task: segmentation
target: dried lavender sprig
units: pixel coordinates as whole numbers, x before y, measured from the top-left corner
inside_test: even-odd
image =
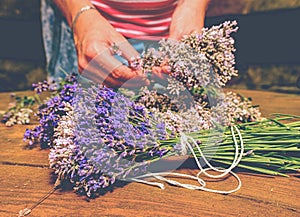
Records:
[[[16,94],[11,94],[11,97],[14,101],[10,103],[10,107],[4,114],[0,116],[1,120],[1,122],[10,127],[16,124],[29,124],[30,122],[30,118],[32,115],[34,107],[36,102],[39,101],[39,98],[35,96],[27,96],[21,97],[14,95]]]
[[[91,178],[95,175],[95,173],[92,168],[90,164],[88,164],[86,168],[85,163],[92,162],[88,160],[84,160],[83,156],[79,155],[81,156],[78,161],[80,166],[83,170],[78,170],[75,174],[73,169],[73,172],[71,173],[75,179],[77,184],[76,189],[87,193],[88,197],[95,193],[98,189],[109,186],[109,182],[102,180],[108,180],[107,176],[100,179],[103,185],[96,184],[100,181]],[[232,145],[232,141],[229,137],[225,137],[225,140],[219,144],[219,148],[217,154],[210,157],[214,157],[212,161],[218,162],[225,163],[230,161],[232,157],[227,157],[223,155],[225,153],[233,153],[234,149]],[[205,137],[208,133],[202,130],[200,134],[195,132],[189,135],[201,142],[203,148],[205,148],[207,156],[209,157],[209,151],[210,143],[206,143]],[[173,147],[175,143],[177,145],[180,139],[179,137],[173,137],[169,139],[161,141],[162,146],[167,147],[179,152],[178,147]],[[257,161],[257,165],[253,167],[250,165],[245,165],[249,169],[256,170],[267,173],[271,173],[275,174],[275,172],[271,170],[263,169],[264,165],[265,165],[263,161]],[[60,129],[57,129],[60,135],[63,131],[68,133],[72,132],[73,127],[68,126],[64,126]],[[103,152],[101,160],[107,163],[102,164],[102,168],[104,169],[111,165],[107,160]],[[119,166],[118,161],[113,161],[114,167],[106,171],[110,174],[115,174],[112,172],[107,171],[114,171],[114,168]],[[269,126],[273,127],[273,124],[268,124],[265,128],[261,128],[263,132],[267,132]],[[252,128],[257,126],[249,125],[248,129],[242,133],[247,133]],[[64,168],[59,162],[57,168],[62,169]],[[253,149],[253,147],[247,147],[247,153]],[[56,152],[53,156],[58,157],[62,155]],[[287,140],[287,137],[280,137],[281,141]],[[169,152],[168,156],[176,154],[176,152]],[[115,155],[113,156],[109,155],[108,159],[112,159],[116,157]],[[244,157],[252,156],[253,152],[251,152]],[[218,152],[222,153],[222,158],[218,157]],[[70,172],[66,171],[62,171],[63,174],[69,174]],[[298,135],[292,132],[291,136],[296,136]],[[216,144],[210,144],[214,151],[214,145]],[[267,159],[262,154],[261,156],[262,159]],[[58,144],[63,144],[60,139]],[[274,166],[276,166],[276,162],[273,160]],[[65,147],[72,147],[70,144]],[[283,151],[279,150],[278,155]],[[62,148],[58,146],[58,151]],[[129,175],[129,173],[125,173],[125,176]],[[261,152],[256,152],[256,155],[260,153]],[[260,122],[256,123],[260,126]],[[268,149],[267,147],[266,150],[270,149],[271,145]],[[121,172],[125,170],[120,169]],[[243,125],[243,129],[244,127],[247,125]],[[64,151],[63,153],[69,153]],[[85,181],[89,179],[91,181]],[[255,138],[250,136],[252,139]],[[247,160],[243,162],[248,162]],[[284,168],[289,168],[288,166]],[[280,175],[282,173],[277,173]],[[119,156],[126,157],[121,155]],[[229,133],[225,133],[225,135]],[[72,139],[69,141],[73,141]],[[78,153],[77,151],[74,153]],[[62,164],[67,165],[69,164]]]
[[[194,131],[191,129],[211,129],[217,126],[216,124],[224,126],[240,123],[258,121],[262,118],[258,107],[253,106],[249,99],[240,96],[232,91],[222,92],[218,93],[217,102],[212,106],[208,107],[206,103],[195,100],[193,105],[188,108],[190,109],[178,109],[182,107],[182,102],[178,101],[176,98],[172,100],[168,95],[157,94],[156,90],[150,91],[144,88],[144,94],[136,101],[142,104],[154,114],[164,120],[170,129],[171,128],[177,132],[189,132]]]
[[[210,28],[203,28],[201,34],[193,34],[185,36],[182,41],[195,49],[200,53],[204,54],[210,63],[214,66],[214,70],[217,74],[220,86],[223,86],[230,80],[232,76],[237,76],[237,71],[235,68],[235,57],[234,53],[236,50],[234,46],[234,40],[231,35],[231,34],[236,32],[238,29],[236,21],[227,21],[217,26],[213,26]]]
[[[36,93],[36,94],[32,96],[27,96],[21,97],[14,95],[16,94],[11,94],[11,96],[15,101],[10,104],[12,105],[4,114],[0,115],[1,122],[6,124],[6,126],[12,126],[16,124],[24,125],[29,124],[32,117],[33,111],[36,110],[36,107],[43,104],[39,96],[43,92],[50,92],[52,97],[55,96],[61,92],[66,84],[73,84],[76,80],[76,76],[73,72],[72,74],[68,76],[64,79],[59,82],[54,82],[56,81],[51,82],[45,81],[36,83],[32,85],[33,89]],[[39,130],[37,129],[29,135],[31,130],[27,130],[27,134],[24,139],[30,139]],[[29,144],[33,144],[32,140]]]

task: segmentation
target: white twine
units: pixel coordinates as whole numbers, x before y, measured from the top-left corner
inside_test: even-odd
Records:
[[[163,181],[171,185],[181,187],[192,190],[200,190],[222,194],[229,194],[238,191],[241,187],[241,181],[238,175],[232,171],[240,162],[244,154],[244,146],[242,136],[239,130],[236,126],[231,126],[231,134],[234,142],[235,152],[234,159],[232,163],[229,168],[225,169],[225,168],[216,167],[212,166],[206,158],[196,141],[191,137],[181,133],[181,140],[182,150],[186,150],[187,147],[191,152],[198,167],[200,171],[198,172],[196,176],[185,174],[173,172],[169,172],[149,173],[130,179],[134,181],[145,184],[157,186],[164,189],[164,185],[162,183],[142,180],[144,178],[153,177],[158,180]],[[237,187],[231,190],[221,190],[211,189],[206,187],[206,182],[200,177],[201,173],[210,178],[217,179],[222,178],[230,174],[236,179],[238,183]],[[164,176],[174,176],[182,178],[186,178],[198,181],[200,185],[187,184],[183,183],[163,177]],[[193,146],[197,149],[201,157],[204,161],[209,168],[203,168],[196,155],[194,151]],[[234,130],[236,131],[239,137],[240,143],[240,148],[237,141]],[[222,174],[214,175],[207,172],[211,170]],[[191,141],[191,145],[189,141]]]

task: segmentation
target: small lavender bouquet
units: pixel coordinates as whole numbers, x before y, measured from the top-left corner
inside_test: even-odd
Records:
[[[40,121],[38,126],[25,132],[24,139],[31,147],[38,143],[43,148],[50,148],[49,159],[50,166],[58,177],[59,181],[69,181],[75,190],[90,197],[98,196],[100,190],[113,184],[117,179],[135,181],[158,186],[163,188],[163,183],[146,180],[150,176],[175,186],[221,193],[230,193],[240,189],[240,179],[231,169],[239,167],[268,174],[286,175],[281,171],[298,171],[300,166],[299,150],[300,134],[300,122],[295,120],[285,124],[281,122],[299,117],[279,116],[271,120],[262,117],[258,108],[252,105],[251,101],[233,92],[225,92],[221,90],[233,76],[237,76],[237,71],[234,66],[234,41],[231,34],[237,30],[235,22],[226,22],[220,25],[203,30],[201,35],[196,34],[188,35],[180,41],[161,40],[159,50],[149,49],[130,65],[143,71],[145,75],[151,74],[154,69],[163,65],[169,67],[169,73],[160,81],[155,81],[149,86],[135,90],[121,88],[117,90],[106,87],[100,84],[88,84],[80,82],[80,78],[75,75],[68,76],[63,83],[55,88],[55,93],[44,103],[40,105],[37,115]],[[162,159],[178,156],[194,157],[200,171],[194,176],[167,171],[160,171]],[[239,185],[231,191],[222,191],[206,188],[204,180],[199,176],[204,175],[217,179],[230,173],[238,179]],[[193,179],[199,182],[199,185],[186,184],[167,178],[168,175]],[[52,86],[42,83],[35,85],[37,91],[53,91]],[[219,175],[212,175],[208,170],[218,171]],[[171,169],[176,169],[178,164]]]

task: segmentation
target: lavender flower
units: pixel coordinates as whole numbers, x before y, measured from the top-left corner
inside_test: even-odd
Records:
[[[166,138],[166,134],[165,127],[163,123],[152,122],[153,118],[147,112],[143,106],[136,104],[124,96],[108,88],[92,86],[86,89],[78,87],[71,103],[64,101],[64,108],[65,114],[61,116],[59,121],[54,128],[53,138],[55,138],[49,155],[50,165],[61,178],[70,180],[74,185],[74,189],[84,193],[90,197],[97,193],[99,189],[104,188],[114,183],[116,179],[124,179],[142,173],[146,171],[148,163],[151,159],[163,157],[170,150],[161,146],[156,141]]]
[[[227,106],[224,112],[227,116],[228,120],[228,124],[226,125],[229,125],[233,123],[238,123],[253,122],[262,120],[261,113],[258,107],[252,105],[250,99],[240,96],[238,94],[231,91],[229,91],[225,93],[225,97],[224,102],[226,102]]]
[[[32,88],[33,86],[35,92],[39,94],[43,92],[54,91],[55,91],[57,87],[56,88],[56,83],[54,82],[50,83],[46,81],[42,81],[44,82],[39,82],[35,84],[32,85]]]
[[[40,125],[33,129],[32,132],[29,129],[24,136],[24,140],[27,141],[29,146],[36,144],[37,139],[39,141],[41,148],[47,148],[52,146],[54,133],[54,129],[57,125],[61,117],[66,114],[65,107],[65,102],[72,102],[72,100],[78,84],[75,81],[72,74],[71,78],[67,78],[68,82],[63,86],[58,95],[52,97],[46,102],[40,106],[37,115],[39,119]],[[46,90],[46,87],[43,89],[37,85],[37,92]],[[39,138],[35,138],[37,137],[31,135],[37,135],[37,131],[39,134]],[[42,82],[42,86],[46,86],[46,82]],[[69,84],[72,80],[73,84]]]
[[[51,92],[55,94],[55,93],[60,92],[63,88],[65,84],[73,84],[77,82],[77,75],[74,73],[72,73],[72,74],[68,76],[63,80],[62,80],[59,82],[54,81],[50,81],[50,82],[45,80],[45,81],[34,84],[32,86],[35,92],[39,94],[43,92]]]
[[[237,71],[234,66],[235,64],[235,58],[234,54],[235,50],[234,45],[234,40],[231,36],[232,33],[236,32],[238,28],[236,27],[237,23],[236,21],[227,21],[222,24],[208,28],[203,28],[201,35],[195,34],[189,35],[185,37],[182,41],[187,44],[194,48],[198,53],[202,53],[214,67],[213,68],[218,78],[220,86],[223,86],[230,80],[232,76],[237,76]]]

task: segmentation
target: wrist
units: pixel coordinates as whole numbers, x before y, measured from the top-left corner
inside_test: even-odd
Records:
[[[71,27],[73,34],[73,36],[75,44],[77,44],[77,42],[82,40],[85,36],[92,34],[90,33],[96,34],[97,31],[98,33],[99,28],[102,24],[102,17],[98,11],[91,9],[93,10],[88,10],[80,14],[80,15],[77,20],[74,20],[73,25],[71,23]]]
[[[77,22],[80,16],[84,13],[88,13],[90,9],[91,10],[98,10],[93,6],[85,6],[81,8],[75,15],[72,20],[71,27],[71,29],[74,33],[74,29]]]
[[[180,2],[179,0],[178,6],[179,6],[191,9],[195,11],[198,11],[199,13],[203,13],[205,14],[209,4],[210,0],[181,0]]]
[[[74,19],[76,15],[83,7],[88,6],[93,6],[89,0],[53,0],[54,4],[59,8],[66,19],[68,24],[71,28],[72,24],[72,22]]]

